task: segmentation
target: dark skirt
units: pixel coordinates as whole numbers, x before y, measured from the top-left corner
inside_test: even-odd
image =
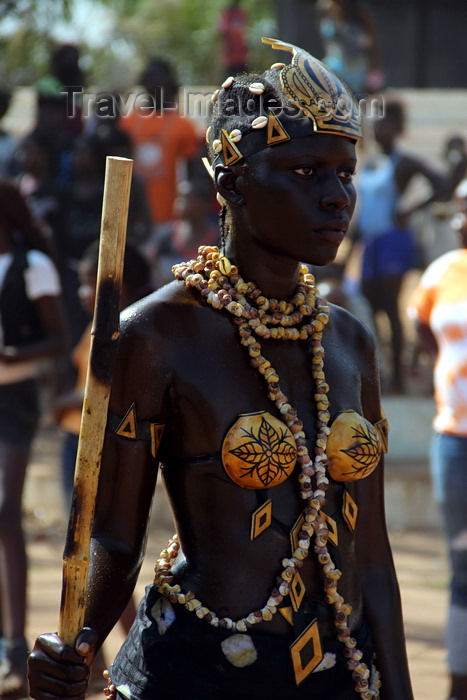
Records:
[[[168,605],[166,618],[169,624],[175,613],[175,619],[162,635],[152,614],[154,606],[161,597],[154,586],[149,586],[139,608],[137,617],[129,634],[110,669],[110,676],[120,696],[138,700],[254,700],[316,699],[321,700],[356,700],[359,696],[355,691],[351,673],[345,666],[346,660],[342,653],[343,645],[335,639],[322,639],[323,652],[336,653],[336,664],[331,668],[310,674],[300,685],[296,685],[289,648],[296,638],[294,634],[282,636],[253,631],[249,635],[257,653],[257,658],[252,664],[241,668],[232,665],[223,653],[222,642],[236,633],[216,628],[199,619],[181,605]],[[367,629],[362,629],[357,637],[358,646],[364,653],[363,661],[371,668],[373,650]]]
[[[38,384],[34,378],[19,382],[0,385],[0,441],[26,447],[30,445],[37,429],[40,413]]]

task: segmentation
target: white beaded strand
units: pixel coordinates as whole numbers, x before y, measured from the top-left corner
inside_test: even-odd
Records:
[[[241,344],[248,349],[251,364],[263,375],[268,385],[268,396],[275,404],[292,433],[297,446],[297,458],[300,465],[299,496],[307,502],[304,512],[304,524],[299,534],[298,545],[289,557],[282,560],[283,569],[264,607],[236,621],[218,617],[198,600],[193,592],[182,593],[179,585],[172,585],[171,561],[178,555],[180,546],[175,535],[156,563],[154,582],[160,592],[172,602],[178,602],[214,626],[243,632],[256,623],[271,620],[283,598],[290,593],[290,583],[308,555],[312,537],[314,537],[314,551],[325,575],[324,585],[325,601],[333,606],[338,640],[345,644],[344,655],[348,658],[347,667],[352,673],[356,691],[363,700],[375,700],[379,698],[380,676],[374,666],[371,672],[361,660],[363,653],[356,648],[356,643],[347,624],[352,608],[337,591],[337,583],[342,574],[335,566],[327,549],[328,531],[320,511],[326,501],[325,496],[329,483],[326,470],[327,459],[326,450],[330,419],[328,393],[329,387],[325,380],[324,367],[324,349],[321,343],[322,333],[329,319],[330,310],[325,301],[318,295],[313,277],[303,265],[296,291],[290,302],[266,299],[254,283],[246,283],[240,276],[236,267],[213,246],[200,246],[197,259],[173,266],[174,275],[188,286],[197,288],[208,303],[217,309],[226,308],[233,316],[239,330]],[[309,455],[302,423],[279,386],[279,376],[267,359],[262,356],[258,338],[309,339],[312,351],[312,375],[316,385],[317,429],[313,461]],[[309,323],[302,324],[303,319],[309,319]]]

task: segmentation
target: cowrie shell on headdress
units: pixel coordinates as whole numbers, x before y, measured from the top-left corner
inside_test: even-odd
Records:
[[[273,64],[272,64],[270,68],[273,69],[277,68],[281,68],[285,67],[286,64],[282,62],[277,62]]]
[[[210,140],[211,128],[211,126],[209,126],[206,131],[205,138],[207,144],[209,144]]]
[[[214,151],[217,153],[219,153],[222,149],[222,145],[221,140],[217,139],[216,138],[213,142],[212,146]]]
[[[230,132],[229,137],[231,141],[236,142],[240,141],[242,137],[242,133],[239,129],[235,129]]]
[[[220,91],[218,88],[212,95],[211,98],[211,103],[214,105],[216,103],[218,96],[218,95]]]
[[[259,82],[254,82],[249,85],[249,91],[255,94],[261,94],[264,92],[265,88],[264,84]]]
[[[267,125],[268,121],[267,117],[263,115],[264,116],[259,116],[255,118],[251,124],[252,128],[255,129],[259,129],[263,128]]]
[[[229,76],[229,77],[225,79],[225,80],[222,84],[222,88],[226,89],[227,88],[231,86],[234,80],[233,76]]]

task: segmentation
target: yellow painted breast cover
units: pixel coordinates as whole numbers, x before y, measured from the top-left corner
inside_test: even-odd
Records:
[[[241,414],[228,432],[224,440],[222,448],[222,458],[224,469],[234,482],[244,488],[257,489],[273,487],[283,482],[293,471],[297,457],[297,449],[292,433],[284,423],[266,411]]]
[[[375,469],[380,459],[383,447],[379,430],[354,410],[342,411],[333,422],[327,445],[327,456],[331,463],[328,467],[329,474],[335,481],[355,481],[369,476]]]

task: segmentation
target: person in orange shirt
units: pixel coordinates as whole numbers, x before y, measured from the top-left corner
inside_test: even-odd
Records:
[[[120,116],[119,127],[128,134],[133,144],[135,172],[144,180],[153,222],[159,224],[172,220],[174,216],[174,204],[180,163],[185,162],[189,174],[191,160],[198,156],[200,143],[194,123],[179,113],[177,107],[177,96],[178,86],[169,63],[163,59],[156,58],[150,60],[140,78],[147,94],[145,101],[135,98],[135,102],[128,115]]]
[[[463,180],[456,189],[455,196],[459,210],[452,223],[460,238],[460,248],[448,251],[431,263],[423,274],[410,302],[408,311],[416,326],[421,346],[434,361],[434,378],[436,413],[433,423],[434,432],[430,456],[434,493],[440,507],[451,562],[450,598],[446,623],[445,639],[450,680],[449,700],[467,700],[467,519],[465,506],[467,494],[467,313],[467,287],[465,281],[467,273],[467,180]]]

